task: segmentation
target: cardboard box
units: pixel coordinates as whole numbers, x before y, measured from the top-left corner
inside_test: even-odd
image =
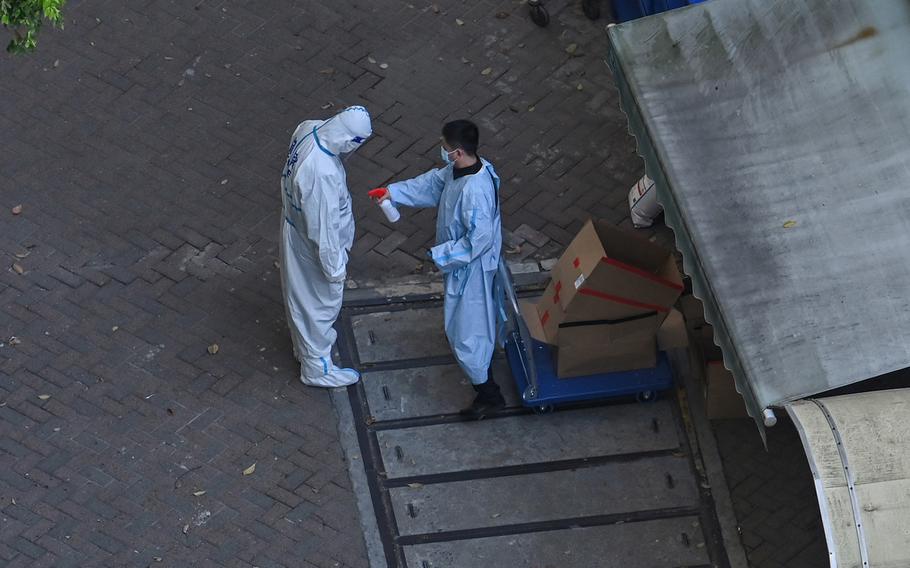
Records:
[[[684,317],[691,330],[698,330],[706,324],[703,305],[701,301],[692,294],[680,297],[679,304]]]
[[[681,298],[679,302],[685,321],[686,326],[692,335],[694,345],[705,360],[721,360],[723,351],[714,343],[714,331],[712,326],[705,321],[703,303],[692,295],[686,295]]]
[[[656,331],[683,289],[682,279],[671,252],[634,234],[619,229],[601,221],[588,221],[572,242],[551,272],[551,281],[538,305],[538,318],[549,342],[557,344],[560,324],[585,321],[618,320],[640,315],[653,313],[658,315],[652,333]]]
[[[733,375],[726,369],[721,361],[711,361],[706,364],[705,381],[705,408],[708,419],[748,418],[748,414],[742,397],[736,390]]]
[[[532,337],[536,340],[556,347],[556,373],[559,378],[565,378],[654,367],[656,363],[657,347],[654,329],[659,328],[661,316],[653,313],[636,316],[622,320],[563,323],[559,330],[559,342],[550,342],[537,315],[537,305],[531,300],[521,300],[518,304]],[[663,334],[666,342],[677,345],[681,340],[675,329],[669,329]],[[673,317],[674,326],[679,322]]]
[[[607,323],[601,324],[571,324],[560,329],[561,339],[556,354],[557,374],[558,378],[567,378],[656,367],[657,361],[657,347],[653,330],[655,315],[651,315],[644,319],[616,324]]]
[[[689,336],[685,320],[682,313],[676,309],[672,309],[669,314],[664,320],[657,332],[657,344],[659,349],[664,351],[681,348],[687,348],[689,345]]]

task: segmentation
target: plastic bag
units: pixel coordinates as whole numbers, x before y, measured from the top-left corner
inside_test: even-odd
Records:
[[[662,211],[662,207],[657,200],[657,193],[654,182],[645,174],[631,189],[628,196],[632,222],[635,228],[644,228],[649,227],[653,224],[654,220]]]

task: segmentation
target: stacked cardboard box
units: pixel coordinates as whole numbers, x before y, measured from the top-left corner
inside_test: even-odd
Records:
[[[574,239],[551,272],[551,280],[542,298],[536,303],[524,302],[522,312],[533,337],[557,347],[557,375],[562,378],[651,367],[656,364],[656,334],[684,288],[672,252],[631,233],[619,229],[605,222],[589,221]]]
[[[743,398],[736,389],[734,377],[724,366],[723,361],[709,361],[706,366],[705,379],[705,408],[708,419],[747,418],[748,414]]]
[[[713,327],[705,320],[703,303],[693,296],[688,295],[681,298],[680,305],[689,332],[693,338],[693,347],[701,361],[704,361],[704,386],[705,408],[708,419],[747,418],[748,414],[742,396],[737,392],[733,375],[724,367],[721,349],[715,344]]]

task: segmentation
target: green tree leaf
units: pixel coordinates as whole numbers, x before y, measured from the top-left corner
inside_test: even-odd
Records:
[[[0,0],[0,24],[12,33],[13,37],[7,47],[8,52],[16,54],[26,53],[34,50],[37,45],[37,35],[45,20],[49,22],[55,27],[63,28],[62,8],[67,0]]]

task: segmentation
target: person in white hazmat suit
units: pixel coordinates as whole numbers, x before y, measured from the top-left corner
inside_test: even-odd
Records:
[[[356,370],[339,368],[332,362],[331,351],[337,335],[333,326],[340,312],[349,251],[352,247],[355,231],[351,197],[347,187],[342,158],[357,149],[372,133],[370,116],[365,108],[355,106],[346,109],[328,120],[311,120],[301,123],[294,131],[281,181],[283,210],[280,239],[280,255],[281,277],[288,323],[291,333],[295,356],[300,361],[300,379],[306,386],[337,387],[356,383],[361,377]]]
[[[502,240],[499,194],[500,180],[492,164],[477,155],[479,135],[477,126],[468,120],[457,120],[443,125],[441,157],[447,165],[427,172],[415,178],[370,191],[368,195],[378,202],[390,199],[394,205],[414,207],[437,207],[436,244],[429,252],[429,256],[444,275],[445,288],[444,305],[444,320],[446,335],[458,363],[471,382],[477,394],[473,404],[461,413],[478,419],[505,406],[505,401],[490,372],[497,334],[497,310],[493,286],[501,252]]]

